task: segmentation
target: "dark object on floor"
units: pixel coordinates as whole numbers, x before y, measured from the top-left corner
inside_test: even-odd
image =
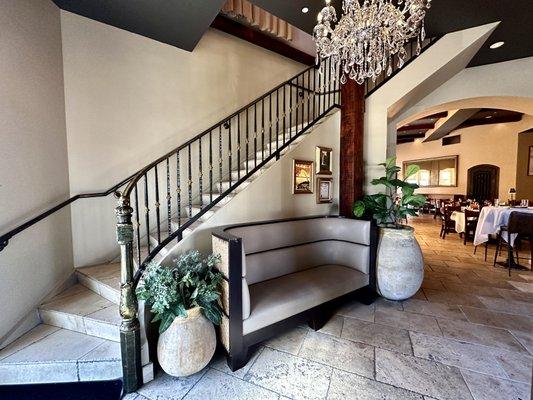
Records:
[[[116,380],[114,381],[86,382],[58,383],[18,385],[0,385],[0,399],[5,400],[120,400],[122,392],[122,380]]]
[[[502,265],[507,266],[509,271],[509,276],[511,276],[511,268],[526,270],[529,268],[519,265],[520,258],[517,249],[513,247],[512,236],[514,234],[518,235],[521,239],[528,239],[530,244],[531,252],[533,254],[533,245],[532,241],[533,237],[533,214],[529,213],[519,212],[514,211],[510,213],[508,224],[507,226],[502,226],[498,236],[498,246],[497,244],[494,260],[494,266],[496,265],[498,256],[503,247],[507,247],[507,255],[508,257],[506,263],[502,263]],[[516,263],[515,261],[513,251],[516,251]]]

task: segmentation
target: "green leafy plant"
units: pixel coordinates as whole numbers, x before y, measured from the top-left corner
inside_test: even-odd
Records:
[[[199,251],[191,251],[174,260],[174,265],[170,267],[160,266],[153,262],[148,264],[143,277],[143,281],[136,291],[139,299],[144,300],[151,306],[151,310],[155,315],[152,322],[161,321],[159,329],[160,334],[169,327],[176,317],[187,317],[187,310],[198,306],[209,320],[216,325],[220,325],[222,312],[219,302],[220,294],[219,287],[223,276],[215,267],[220,260],[219,256],[211,255],[203,260]]]
[[[386,175],[378,179],[371,180],[373,185],[381,185],[385,186],[385,193],[381,193],[369,195],[365,195],[363,199],[354,203],[353,210],[354,215],[358,218],[366,216],[372,216],[380,225],[390,227],[400,228],[402,219],[409,215],[414,216],[418,215],[415,209],[423,205],[426,201],[426,196],[419,194],[413,194],[419,185],[407,182],[408,178],[416,174],[421,169],[416,165],[410,165],[406,170],[403,180],[397,178],[397,174],[401,169],[396,166],[396,158],[392,157],[387,159],[385,163],[378,164],[385,168]],[[399,188],[401,191],[401,196],[398,192]]]

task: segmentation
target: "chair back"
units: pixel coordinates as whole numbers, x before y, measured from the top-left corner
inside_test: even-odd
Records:
[[[476,220],[476,222],[479,218],[480,213],[481,212],[472,210],[466,209],[464,211],[465,216],[465,220],[473,221]]]
[[[450,220],[451,214],[455,211],[461,211],[461,207],[460,206],[450,205],[445,205],[444,208],[443,212],[445,220]]]
[[[533,213],[527,213],[514,211],[509,215],[508,228],[508,232],[511,234],[519,234],[524,236],[533,237]]]

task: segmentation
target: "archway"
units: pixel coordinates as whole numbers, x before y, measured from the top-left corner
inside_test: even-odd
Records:
[[[468,169],[467,188],[467,194],[468,198],[472,198],[480,202],[487,200],[492,202],[494,199],[499,197],[499,181],[500,169],[498,166],[487,164],[480,164]]]

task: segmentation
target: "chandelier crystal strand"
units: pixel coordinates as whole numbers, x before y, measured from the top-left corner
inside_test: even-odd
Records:
[[[330,4],[330,0],[326,0],[326,5],[318,15],[317,22],[313,34],[317,49],[317,65],[321,60],[331,57],[332,69],[338,71],[341,75],[340,81],[344,84],[349,77],[361,85],[368,77],[374,81],[384,72],[389,77],[392,73],[394,56],[397,56],[397,67],[402,68],[407,56],[405,45],[415,37],[417,41],[416,54],[420,55],[422,43],[426,36],[424,22],[426,12],[430,7],[431,0],[343,0],[342,5],[343,14],[338,21],[335,8]]]

